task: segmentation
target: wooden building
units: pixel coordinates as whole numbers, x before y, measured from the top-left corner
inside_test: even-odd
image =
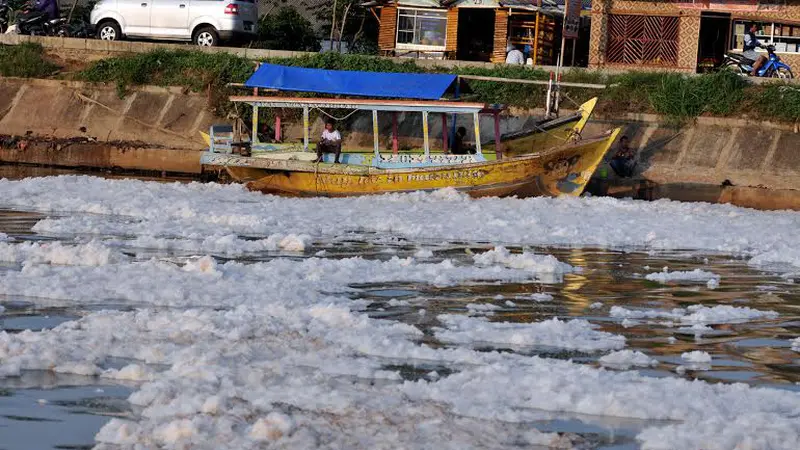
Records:
[[[709,70],[721,62],[726,52],[741,50],[747,23],[756,22],[762,27],[758,39],[765,43],[771,42],[775,45],[777,54],[788,64],[800,70],[800,0],[592,0],[591,35],[589,53],[589,66],[597,68],[641,69],[645,70],[662,69],[690,72]]]
[[[388,56],[406,56],[422,58],[453,59],[472,61],[488,61],[500,63],[505,61],[509,44],[514,45],[539,65],[555,65],[560,37],[563,12],[563,0],[560,8],[556,0],[384,0],[371,2],[364,5],[372,8],[376,18],[380,21],[379,48],[382,54]]]

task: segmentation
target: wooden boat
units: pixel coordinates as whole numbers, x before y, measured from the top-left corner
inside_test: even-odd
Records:
[[[338,197],[434,190],[444,188],[453,188],[474,197],[495,196],[579,196],[619,133],[618,129],[603,137],[575,142],[540,153],[492,161],[399,169],[384,169],[370,166],[341,164],[321,164],[305,161],[229,156],[219,155],[215,160],[205,160],[211,165],[224,168],[233,179],[246,183],[249,189],[265,193],[295,196],[319,196]]]
[[[231,101],[250,105],[253,109],[252,129],[258,130],[259,108],[295,108],[303,110],[303,139],[301,143],[271,142],[260,142],[256,132],[251,140],[232,127],[211,127],[209,151],[202,154],[201,161],[205,169],[224,171],[236,181],[247,183],[248,188],[266,193],[299,196],[351,196],[432,190],[450,187],[474,196],[537,196],[580,195],[600,162],[616,138],[619,130],[591,139],[582,139],[580,134],[594,107],[594,101],[587,103],[574,120],[565,120],[533,137],[530,142],[542,145],[522,155],[509,157],[503,153],[502,137],[499,132],[499,114],[503,107],[475,103],[435,100],[452,80],[442,75],[393,74],[386,80],[382,74],[324,72],[306,80],[306,69],[291,69],[292,73],[285,73],[286,68],[266,65],[261,67],[248,83],[255,87],[329,93],[318,86],[318,78],[324,78],[330,93],[339,94],[377,92],[376,94],[414,96],[412,100],[243,96],[231,97]],[[319,163],[311,145],[309,115],[310,109],[363,110],[372,112],[373,132],[373,149],[369,152],[342,152],[341,164],[331,164],[334,155],[328,155]],[[385,115],[400,112],[421,113],[423,146],[422,151],[400,152],[397,147],[396,122],[393,127],[393,145],[391,151],[382,151],[379,134],[379,112]],[[431,115],[441,115],[445,131],[447,117],[471,115],[474,146],[473,154],[452,154],[448,153],[447,133],[443,133],[442,152],[432,151],[428,120]],[[482,147],[480,119],[482,114],[492,114],[494,119],[495,142],[486,153]],[[381,81],[368,89],[358,86],[363,78],[378,77]]]

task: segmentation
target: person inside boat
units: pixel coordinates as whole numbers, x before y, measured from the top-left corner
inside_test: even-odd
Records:
[[[759,26],[755,22],[750,25],[748,32],[744,34],[743,55],[744,57],[752,61],[752,67],[751,76],[757,76],[758,70],[766,63],[767,59],[764,55],[760,54],[756,51],[756,48],[764,48],[763,44],[756,38],[756,34],[759,30]]]
[[[340,133],[335,128],[335,124],[331,121],[325,122],[325,128],[322,133],[321,139],[317,146],[317,157],[316,162],[322,162],[324,153],[335,153],[335,158],[334,163],[340,163],[342,140]]]
[[[452,149],[452,154],[461,155],[471,154],[475,154],[475,149],[470,146],[466,145],[464,141],[467,132],[465,127],[459,127],[454,137]]]
[[[630,146],[628,136],[621,136],[618,149],[614,156],[610,162],[610,165],[617,175],[624,178],[629,178],[633,176],[635,171],[636,165],[635,151]]]
[[[271,143],[276,142],[274,138],[275,136],[275,132],[273,128],[269,125],[265,123],[262,123],[260,129],[258,133],[259,142],[264,143]]]

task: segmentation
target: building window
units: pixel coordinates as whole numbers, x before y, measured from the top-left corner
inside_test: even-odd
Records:
[[[629,15],[609,15],[608,39],[606,55],[608,63],[621,63],[626,64],[672,66],[677,65],[679,17],[669,17]]]
[[[796,25],[768,22],[756,22],[759,26],[759,31],[756,36],[759,41],[766,45],[771,43],[775,48],[775,53],[800,53],[800,25]],[[744,36],[748,29],[751,21],[736,20],[732,29],[731,50],[743,50]],[[765,51],[763,50],[757,49],[757,51]]]
[[[443,51],[445,48],[447,21],[447,11],[404,8],[399,8],[398,15],[397,48],[415,50],[420,50]]]

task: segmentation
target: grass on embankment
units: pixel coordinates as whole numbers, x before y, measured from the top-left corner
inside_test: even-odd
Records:
[[[734,74],[723,72],[691,77],[678,74],[632,72],[619,75],[605,75],[597,72],[566,71],[563,81],[606,84],[611,86],[604,90],[566,88],[562,90],[568,99],[564,107],[572,106],[571,102],[580,103],[594,96],[600,96],[599,111],[609,115],[629,113],[653,113],[662,115],[675,122],[682,122],[703,115],[726,117],[746,116],[755,119],[788,122],[800,121],[800,87],[774,84],[757,86]],[[130,86],[141,85],[183,86],[190,90],[207,92],[218,114],[223,115],[230,111],[227,83],[243,83],[254,70],[254,62],[226,53],[204,53],[199,51],[158,49],[148,53],[114,57],[90,63],[85,69],[73,75],[75,79],[92,82],[114,83],[122,96]],[[269,62],[287,65],[338,70],[421,73],[426,72],[450,73],[532,80],[548,80],[549,73],[541,70],[501,65],[491,68],[469,67],[451,69],[419,67],[413,60],[397,61],[366,56],[326,53],[283,59],[274,59]],[[465,95],[465,99],[490,103],[500,103],[523,108],[539,108],[543,106],[546,89],[542,86],[469,80],[473,92]],[[0,52],[11,52],[17,60],[11,63],[0,57],[0,74],[7,76],[46,76],[55,69],[43,57],[41,48],[34,44],[15,47],[0,47]]]
[[[0,45],[0,76],[7,77],[42,78],[46,78],[50,77],[59,69],[58,66],[47,60],[44,55],[44,50],[40,45],[28,44],[13,46],[8,46]]]

